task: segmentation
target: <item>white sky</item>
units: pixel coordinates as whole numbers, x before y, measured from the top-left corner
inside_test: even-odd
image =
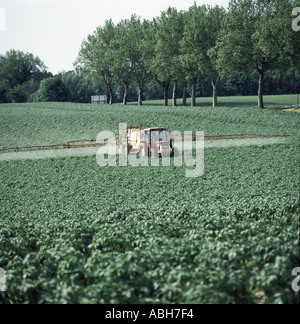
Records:
[[[149,19],[160,15],[160,12],[166,10],[169,6],[175,7],[179,10],[186,10],[193,5],[195,0],[0,0],[0,55],[11,49],[14,49],[32,53],[40,57],[45,63],[49,70],[55,74],[59,72],[73,70],[73,62],[75,61],[81,45],[82,41],[98,27],[104,24],[105,20],[112,18],[115,23],[123,19],[128,19],[134,13],[144,18]],[[197,4],[221,5],[227,7],[229,0],[196,0]]]

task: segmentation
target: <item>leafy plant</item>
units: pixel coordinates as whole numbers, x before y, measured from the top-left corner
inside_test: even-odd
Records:
[[[285,143],[276,145],[218,148],[205,148],[205,172],[201,178],[193,179],[185,178],[185,168],[131,168],[99,168],[94,157],[69,158],[0,162],[1,195],[0,214],[0,266],[7,272],[7,291],[0,294],[0,303],[246,303],[298,303],[298,296],[291,288],[291,270],[299,265],[298,223],[299,219],[299,131],[297,115],[279,111],[235,108],[221,108],[216,111],[203,107],[182,111],[182,108],[145,107],[142,113],[139,107],[132,106],[125,110],[116,105],[113,112],[105,107],[49,103],[45,104],[0,106],[2,145],[15,145],[19,143],[50,143],[69,138],[77,138],[84,131],[92,136],[100,129],[113,129],[119,121],[126,121],[130,124],[142,123],[150,126],[165,121],[173,130],[204,129],[207,134],[254,133],[291,133],[291,139]]]

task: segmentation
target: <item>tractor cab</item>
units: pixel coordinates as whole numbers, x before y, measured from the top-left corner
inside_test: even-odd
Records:
[[[144,130],[145,138],[145,139],[150,145],[159,142],[169,142],[170,140],[170,136],[168,130],[164,128],[150,128]]]
[[[139,154],[140,156],[163,157],[168,157],[172,156],[177,155],[177,149],[173,147],[173,141],[171,138],[170,133],[167,128],[159,127],[142,129],[138,127],[127,127],[127,146],[125,143],[122,148],[123,154]]]
[[[149,156],[156,157],[168,156],[172,155],[173,151],[173,145],[171,140],[170,133],[166,128],[158,127],[156,128],[147,128],[142,131],[144,136],[145,137],[141,138],[140,153],[142,155],[147,155],[147,150]]]

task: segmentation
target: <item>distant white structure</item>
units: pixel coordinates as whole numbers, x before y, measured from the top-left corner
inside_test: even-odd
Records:
[[[100,95],[96,96],[92,96],[91,99],[91,103],[94,104],[107,104],[107,96],[105,95]]]

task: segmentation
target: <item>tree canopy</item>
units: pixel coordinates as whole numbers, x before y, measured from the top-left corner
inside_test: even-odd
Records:
[[[173,105],[176,106],[176,92],[178,83],[184,83],[184,90],[183,97],[186,97],[186,84],[191,83],[192,105],[195,105],[197,80],[201,79],[211,83],[213,95],[213,106],[217,106],[218,85],[221,79],[230,78],[238,73],[249,73],[256,71],[258,78],[258,107],[263,108],[264,84],[267,72],[271,70],[299,70],[299,35],[291,28],[292,22],[292,13],[299,0],[231,0],[227,10],[218,6],[199,6],[195,3],[188,11],[181,12],[174,8],[169,8],[151,21],[142,20],[134,15],[128,20],[124,20],[115,26],[110,19],[103,27],[99,27],[82,45],[78,58],[76,66],[86,73],[101,78],[106,83],[112,98],[112,90],[115,84],[123,84],[125,89],[123,103],[127,104],[128,89],[131,84],[137,86],[139,94],[139,104],[142,105],[143,89],[147,80],[154,80],[162,86],[166,106],[168,103],[170,86],[173,81]]]
[[[48,102],[60,102],[71,101],[71,90],[62,80],[60,76],[55,76],[57,77],[52,77],[45,79],[41,81],[39,89],[35,95],[35,101]]]
[[[217,6],[193,5],[186,11],[179,11],[175,8],[170,7],[152,20],[146,20],[134,15],[117,23],[107,19],[104,25],[99,27],[83,41],[75,64],[75,72],[62,73],[53,79],[43,62],[32,54],[14,50],[0,56],[0,102],[20,102],[47,98],[45,88],[52,86],[50,101],[54,98],[82,102],[89,102],[90,96],[102,92],[108,93],[110,97],[109,104],[123,100],[123,104],[138,99],[138,104],[143,105],[143,99],[155,99],[163,97],[166,107],[172,94],[173,107],[177,105],[177,97],[182,95],[185,106],[188,93],[192,96],[191,105],[195,105],[197,96],[205,94],[213,95],[212,106],[217,107],[219,94],[253,94],[253,78],[256,74],[258,93],[258,108],[264,108],[263,93],[280,93],[291,90],[291,82],[296,83],[294,73],[300,74],[299,16],[300,0],[231,0],[227,9]],[[53,88],[59,91],[55,97]],[[278,81],[278,74],[284,83]],[[44,83],[40,81],[49,78]]]
[[[300,60],[299,51],[296,50],[296,44],[299,43],[299,36],[291,29],[291,14],[296,1],[284,0],[232,0],[229,5],[229,9],[222,30],[221,36],[217,46],[217,68],[221,73],[222,76],[229,76],[238,71],[250,71],[254,69],[258,72],[258,108],[264,108],[263,98],[264,82],[266,72],[271,69],[288,69],[294,66]]]
[[[17,102],[26,101],[32,92],[36,91],[40,81],[44,78],[50,76],[45,65],[40,58],[36,57],[32,54],[14,50],[10,50],[3,55],[0,54],[0,102],[17,101]]]

